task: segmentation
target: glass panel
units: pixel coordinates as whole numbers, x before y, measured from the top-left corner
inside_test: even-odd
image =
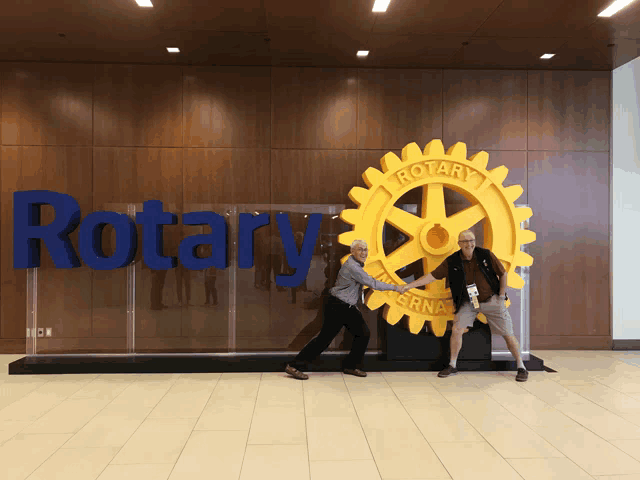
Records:
[[[340,266],[340,259],[349,249],[338,244],[336,235],[347,230],[346,225],[337,217],[344,205],[238,205],[238,213],[270,214],[270,224],[256,230],[254,236],[254,267],[249,269],[237,269],[237,297],[236,352],[283,351],[297,351],[319,332],[322,322],[322,307],[327,288],[333,285]],[[276,220],[278,213],[288,214],[298,249],[300,249],[310,213],[322,214],[322,221],[306,280],[299,286],[292,289],[275,285],[275,277],[280,274],[287,275],[294,273],[287,261]],[[335,342],[331,349],[338,346]]]
[[[507,293],[511,302],[509,309],[509,313],[512,318],[514,333],[521,346],[523,360],[529,360],[530,353],[529,306],[529,300],[530,284],[529,271],[530,267],[517,267],[516,271],[523,279],[525,283],[523,289],[516,289],[508,288]],[[502,337],[498,335],[492,335],[492,360],[514,360],[506,345],[506,343]],[[521,223],[521,229],[529,229],[529,218]],[[521,251],[529,253],[529,244],[521,245]],[[519,204],[515,207],[525,207],[529,205]]]
[[[102,271],[94,270],[85,265],[71,269],[61,269],[55,267],[47,249],[42,248],[41,265],[37,270],[37,329],[43,329],[44,336],[36,338],[35,354],[127,353],[126,311],[127,307],[126,286],[126,268],[110,271]],[[109,225],[104,228],[102,239],[102,247],[106,255],[111,255],[115,247],[115,230]],[[106,210],[127,214],[127,204],[106,204],[99,206],[98,210]],[[41,208],[43,225],[51,222],[54,216],[52,207],[46,205]],[[78,256],[78,228],[69,237]],[[47,329],[51,329],[51,337],[46,337]]]
[[[213,267],[205,270],[188,270],[178,260],[178,267],[167,270],[152,270],[142,261],[141,246],[142,237],[139,225],[139,251],[135,261],[135,353],[225,353],[229,351],[230,271],[236,265],[230,262],[227,269],[221,270]],[[209,226],[191,226],[182,224],[182,215],[178,215],[178,225],[164,225],[164,246],[163,255],[179,257],[179,246],[182,239],[195,234],[212,233]],[[209,204],[186,204],[185,212],[210,211],[223,215],[228,225],[232,212],[229,206]],[[211,247],[201,246],[198,250],[198,256],[203,257],[211,254]],[[176,205],[165,204],[164,211],[179,212]],[[142,211],[142,204],[136,204],[136,211]]]

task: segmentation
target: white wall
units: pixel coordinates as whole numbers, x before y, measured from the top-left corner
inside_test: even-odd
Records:
[[[613,109],[612,128],[612,219],[612,292],[613,340],[640,340],[640,271],[640,153],[638,148],[640,140],[640,106],[639,102],[640,80],[640,57],[614,70],[612,82],[612,105]]]

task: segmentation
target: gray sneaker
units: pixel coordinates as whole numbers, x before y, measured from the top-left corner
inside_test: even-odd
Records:
[[[450,365],[447,366],[447,367],[438,373],[438,377],[443,378],[445,378],[449,376],[455,375],[458,373],[458,369]]]
[[[528,377],[528,372],[526,369],[522,368],[518,368],[517,370],[516,381],[520,382],[524,382],[527,381]]]

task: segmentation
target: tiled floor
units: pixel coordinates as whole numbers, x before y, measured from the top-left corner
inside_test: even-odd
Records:
[[[528,383],[515,383],[513,373],[463,373],[448,379],[438,379],[435,373],[371,373],[364,379],[333,373],[312,373],[309,380],[302,383],[281,373],[243,374],[8,376],[6,365],[21,356],[0,354],[0,480],[200,480],[404,480],[449,479],[534,480],[557,479],[640,480],[640,352],[570,351],[534,351],[559,373],[531,372]]]

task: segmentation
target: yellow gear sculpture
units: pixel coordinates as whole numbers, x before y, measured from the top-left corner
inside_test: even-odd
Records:
[[[532,216],[532,210],[527,207],[515,208],[514,201],[524,192],[520,185],[502,187],[509,170],[503,166],[486,171],[489,156],[484,150],[467,159],[467,145],[459,141],[445,153],[441,140],[432,140],[422,152],[415,142],[403,147],[401,159],[390,151],[381,160],[382,172],[372,167],[364,171],[363,178],[369,188],[353,187],[348,196],[358,205],[358,209],[346,209],[341,212],[340,219],[353,226],[353,230],[340,234],[338,239],[341,244],[349,246],[354,239],[364,239],[369,247],[369,256],[364,270],[376,279],[398,285],[406,283],[394,272],[418,260],[422,260],[425,274],[430,272],[448,256],[458,250],[457,241],[459,233],[470,228],[486,217],[483,246],[490,249],[503,264],[508,274],[508,287],[521,289],[525,282],[515,271],[516,266],[532,266],[533,258],[520,250],[520,245],[535,241],[535,232],[520,228],[520,223]],[[453,309],[450,292],[442,279],[425,286],[425,290],[413,289],[401,296],[398,292],[369,290],[365,303],[369,308],[376,309],[386,303],[383,313],[387,322],[394,325],[406,314],[409,319],[409,330],[415,334],[419,333],[427,320],[436,336],[443,336],[448,320],[453,320]],[[386,221],[409,237],[408,241],[387,256],[382,247],[383,229]],[[410,190],[422,186],[422,211],[419,217],[394,206],[397,200]],[[443,187],[449,188],[463,195],[472,204],[467,209],[446,217]],[[482,314],[478,317],[486,323]]]

